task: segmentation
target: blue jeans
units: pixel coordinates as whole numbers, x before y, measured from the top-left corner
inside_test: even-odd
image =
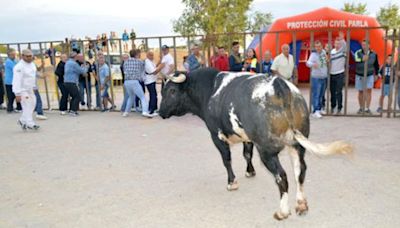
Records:
[[[131,110],[131,108],[135,101],[135,95],[140,99],[142,106],[142,113],[148,113],[148,102],[147,102],[141,85],[139,81],[137,80],[125,80],[124,86],[126,91],[128,95],[127,104],[125,108],[125,112],[130,112]]]
[[[318,111],[320,111],[322,107],[322,102],[324,95],[325,90],[326,88],[327,80],[326,78],[324,79],[315,78],[311,77],[312,82],[312,86],[311,90],[312,94],[312,100],[313,112]]]
[[[157,97],[156,84],[155,82],[147,85],[146,86],[149,92],[149,98],[150,96],[149,105],[149,112],[152,114],[156,109],[157,111]]]
[[[34,93],[36,97],[36,103],[35,110],[38,115],[43,115],[42,102],[40,94],[38,90],[36,89],[34,89]]]
[[[121,108],[122,113],[124,111],[125,111],[126,106],[127,102],[128,96],[127,90],[125,89],[125,85],[123,90],[124,94],[123,101]]]

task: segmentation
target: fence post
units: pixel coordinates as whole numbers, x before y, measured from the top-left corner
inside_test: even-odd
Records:
[[[89,88],[91,92],[91,84],[88,77],[90,77],[89,72],[85,78],[84,76],[85,80],[86,91],[87,101],[87,105],[89,110],[91,110],[91,93],[89,93]],[[83,60],[84,63],[82,64],[86,65],[85,48],[84,41],[81,41],[82,48]],[[85,97],[82,97],[83,101],[84,100],[83,98]]]
[[[329,60],[327,62],[328,74],[327,81],[326,98],[327,96],[326,103],[326,111],[328,115],[331,112],[330,107],[330,96],[331,98],[332,94],[330,94],[330,92],[331,82],[330,84],[331,76],[330,74],[331,72],[330,55],[332,47],[331,48],[332,40],[332,30],[328,30],[328,49],[326,55],[329,56]]]
[[[363,89],[362,104],[361,106],[362,112],[363,117],[365,114],[365,108],[367,96],[367,86],[368,62],[363,60],[364,62],[363,82]],[[370,48],[369,41],[369,31],[367,28],[366,33],[366,39],[365,37],[366,43],[366,48],[368,51],[367,53],[365,53],[363,54],[369,56],[369,49]]]
[[[262,73],[263,69],[262,63],[264,55],[263,57],[263,51],[262,42],[263,44],[262,40],[263,34],[262,32],[259,32],[259,40],[260,38],[259,47],[260,61],[259,68],[259,72]]]
[[[57,84],[55,78],[56,77],[53,77],[53,83],[52,82],[54,89],[55,87],[55,92],[58,103],[60,100],[60,98]],[[53,76],[54,76],[54,71],[55,71],[57,63],[56,62],[56,50],[54,47],[54,53],[51,55],[53,55],[52,58],[54,58],[54,65],[52,65],[53,67]],[[50,45],[51,48],[53,48],[53,42],[51,42]]]
[[[109,44],[109,40],[106,41],[107,49],[107,53],[109,65],[109,70],[110,80],[111,84],[110,82],[111,87],[110,85],[111,93],[112,109],[114,109],[115,103],[114,87],[114,83],[112,75],[111,67],[112,63],[111,65],[111,60]],[[99,72],[99,69],[96,70]],[[101,86],[100,83],[99,86]],[[105,106],[104,108],[106,108]],[[101,91],[100,92],[101,94]]]
[[[309,82],[310,93],[309,96],[309,112],[312,113],[312,82],[311,75],[311,71],[310,69]],[[314,48],[314,31],[311,31],[310,34],[310,54]]]
[[[391,107],[393,95],[393,89],[394,83],[393,85],[393,80],[396,75],[394,64],[395,52],[395,47],[396,41],[395,37],[397,32],[395,28],[393,31],[392,40],[392,46],[391,57],[392,55],[390,66],[391,66],[390,77],[389,91],[387,111],[387,117],[390,118],[391,114]],[[384,86],[385,80],[384,82],[383,80],[381,84],[383,88]],[[385,63],[382,65],[385,66]]]
[[[177,69],[177,52],[176,47],[177,49],[176,44],[176,38],[174,35],[173,39],[174,53],[174,64],[175,62],[174,66],[176,72]],[[160,61],[161,63],[161,58]]]
[[[45,69],[44,65],[45,65],[43,53],[42,44],[43,43],[39,42],[40,58],[41,56],[42,69],[41,69],[43,76],[45,86],[46,98],[47,102],[48,110],[51,110],[49,95],[48,90],[47,77],[43,74],[45,74]]]
[[[297,45],[296,32],[293,32],[292,35],[293,53],[292,51],[293,55],[294,64],[293,75],[294,73],[293,78],[293,82],[296,86],[298,83],[297,65],[296,63],[297,57]],[[261,40],[260,43],[262,43]]]
[[[344,115],[347,115],[348,94],[349,78],[349,62],[351,53],[350,52],[350,29],[347,29],[346,32],[346,56],[345,73],[345,92],[344,111]]]
[[[21,58],[21,48],[19,42],[17,46],[18,50],[18,56],[20,60]]]
[[[399,33],[397,38],[398,44],[397,42],[398,47],[397,54],[397,64],[395,76],[395,84],[394,82],[395,90],[395,97],[393,113],[394,117],[397,117],[397,105],[399,104],[400,107],[399,93],[400,86],[400,30],[399,28]],[[393,43],[394,46],[397,43]],[[398,72],[399,74],[397,74]]]

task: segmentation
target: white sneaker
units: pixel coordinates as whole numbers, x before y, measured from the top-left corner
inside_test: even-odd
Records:
[[[124,112],[122,115],[122,117],[126,117],[130,114],[128,112]]]
[[[61,110],[60,115],[66,115],[68,113],[66,111],[62,111]]]
[[[322,114],[325,115],[327,114],[325,110],[326,109],[323,109],[319,111],[320,115]]]
[[[41,120],[47,120],[48,118],[46,116],[42,115],[36,115],[36,119]]]
[[[158,113],[154,112],[151,114],[149,114],[153,117],[155,117],[159,115]]]
[[[142,116],[150,118],[153,118],[153,115],[148,113],[142,113]]]
[[[316,111],[312,114],[311,115],[312,117],[318,119],[322,118],[322,116],[320,112],[321,111]]]

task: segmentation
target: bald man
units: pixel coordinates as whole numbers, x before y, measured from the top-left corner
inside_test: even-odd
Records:
[[[290,53],[289,55],[290,49],[290,48],[288,44],[283,44],[281,48],[281,54],[277,56],[276,57],[273,62],[271,68],[273,75],[277,75],[287,80],[291,80],[293,75],[294,75],[294,61],[293,57]]]
[[[36,85],[36,80],[37,68],[33,61],[33,54],[31,50],[27,49],[22,51],[22,60],[16,64],[13,70],[13,74],[12,89],[16,97],[17,102],[21,102],[22,110],[22,114],[18,122],[22,129],[25,130],[27,129],[38,130],[39,126],[34,123],[33,116],[33,112],[35,108],[36,104],[36,97],[33,90]]]

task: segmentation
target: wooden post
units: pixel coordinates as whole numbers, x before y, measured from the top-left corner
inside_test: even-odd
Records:
[[[396,39],[395,40],[396,33],[396,29],[393,30],[392,41],[392,46],[391,57],[392,55],[391,64],[390,78],[389,91],[388,101],[387,110],[387,117],[390,118],[391,114],[391,107],[393,96],[393,88],[394,84],[393,83],[393,79],[396,75],[396,70],[394,66],[395,51]],[[386,81],[382,81],[382,87],[384,87],[384,82]],[[383,63],[383,66],[385,66],[385,63]]]
[[[327,61],[327,66],[328,70],[327,75],[328,73],[327,81],[326,98],[327,96],[326,103],[326,111],[328,115],[331,112],[330,107],[330,99],[331,93],[330,95],[330,90],[331,82],[330,84],[331,77],[330,72],[331,74],[331,68],[330,59],[329,57],[329,61]],[[330,57],[331,50],[332,48],[332,30],[329,30],[328,33],[328,50],[326,54],[326,55]]]
[[[259,56],[260,54],[259,59],[259,72],[262,73],[263,69],[262,63],[264,55],[263,57],[263,49],[262,45],[263,41],[262,43],[263,33],[261,32],[260,31],[258,35],[259,35],[260,42],[259,40]]]
[[[114,86],[114,82],[112,77],[111,64],[111,60],[109,44],[109,40],[108,39],[106,43],[107,47],[107,52],[109,67],[110,82],[111,96],[112,104],[111,104],[113,109],[114,109],[115,103]],[[97,71],[99,72],[99,70],[97,67]],[[100,83],[99,86],[101,86]],[[101,91],[100,92],[101,94]]]
[[[363,81],[363,92],[362,103],[361,107],[363,116],[365,115],[365,107],[367,92],[367,83],[368,65],[368,61],[365,61],[364,64]],[[367,48],[368,52],[363,54],[369,55],[369,47],[370,49],[369,40],[369,31],[370,30],[366,29],[366,50]]]
[[[173,39],[174,53],[173,58],[174,56],[174,62],[175,72],[177,69],[177,52],[176,47],[177,49],[176,44],[176,38],[174,35]],[[161,58],[160,61],[161,63]]]
[[[312,113],[312,85],[311,72],[310,70],[309,83],[310,87],[309,104],[309,112]],[[314,48],[314,31],[311,31],[310,34],[310,54]]]
[[[293,75],[294,73],[293,78],[293,82],[296,86],[298,83],[297,66],[296,62],[297,58],[297,43],[296,32],[294,32],[292,33],[293,55],[294,64]],[[262,43],[260,40],[260,44]]]
[[[40,41],[39,46],[40,54],[42,66],[43,66],[41,70],[42,72],[43,77],[45,86],[46,98],[47,102],[48,110],[51,110],[49,95],[48,90],[47,77],[43,74],[45,74],[44,59],[42,45],[42,44]]]
[[[350,29],[347,29],[346,32],[346,57],[345,74],[345,92],[344,111],[344,115],[347,115],[348,94],[349,76],[349,68],[350,50]]]
[[[394,108],[393,111],[394,117],[397,117],[397,107],[398,103],[400,103],[399,99],[400,79],[400,73],[398,76],[397,73],[400,72],[400,43],[396,43],[398,44],[397,57],[397,62],[395,83],[394,82],[395,90]],[[399,29],[398,39],[397,37],[398,42],[400,42],[400,31]],[[395,43],[392,44],[395,45]]]
[[[87,105],[89,110],[91,110],[91,94],[89,94],[89,87],[91,87],[91,85],[89,81],[89,79],[90,75],[88,73],[86,77],[84,77],[85,79],[86,92],[87,100]],[[84,63],[82,64],[86,65],[85,50],[85,48],[84,41],[81,41],[82,48],[81,51],[82,49],[83,61]]]

